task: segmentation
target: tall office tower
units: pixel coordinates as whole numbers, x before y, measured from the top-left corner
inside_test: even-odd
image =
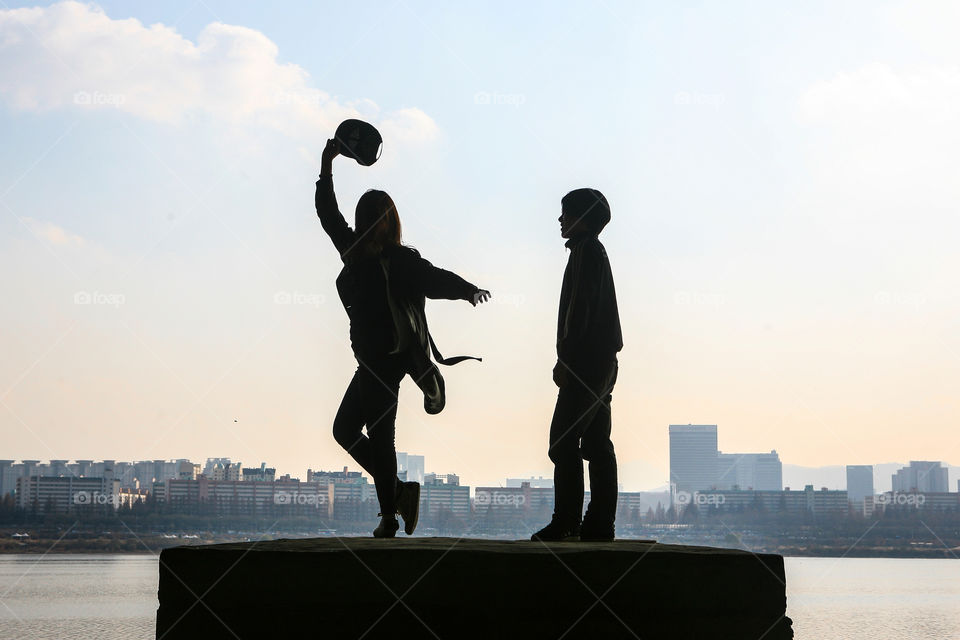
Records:
[[[909,492],[914,491],[928,493],[948,492],[948,468],[942,467],[940,461],[910,461],[909,466],[900,468],[892,477],[892,490],[896,492]]]
[[[856,506],[862,507],[864,498],[874,495],[873,469],[873,465],[846,465],[847,488],[848,500]]]
[[[768,490],[781,491],[783,488],[783,482],[782,463],[776,450],[772,450],[768,454],[754,454],[754,470],[755,486],[757,490]]]
[[[418,482],[424,484],[425,465],[424,456],[420,455],[410,454],[403,452],[397,452],[398,469],[398,473],[406,472],[406,480]]]
[[[776,451],[773,450],[769,453],[718,453],[717,482],[717,488],[728,489],[778,491],[782,490],[782,464]]]
[[[20,475],[14,467],[15,460],[0,460],[0,497],[8,494],[15,493],[16,485],[16,479]]]
[[[669,425],[670,453],[670,484],[673,493],[681,491],[690,493],[714,488],[717,483],[717,466],[718,458],[716,425]]]

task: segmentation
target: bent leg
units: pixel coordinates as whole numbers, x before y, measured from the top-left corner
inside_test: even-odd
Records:
[[[369,439],[363,432],[363,427],[366,421],[364,411],[364,400],[361,387],[361,367],[355,373],[344,395],[334,421],[333,428],[333,434],[335,439],[372,478],[374,474],[374,458],[372,449]]]

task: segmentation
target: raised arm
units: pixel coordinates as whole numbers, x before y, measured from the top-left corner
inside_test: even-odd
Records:
[[[355,235],[342,214],[339,210],[334,191],[332,176],[332,160],[339,153],[338,144],[334,139],[328,140],[323,152],[320,176],[316,183],[315,204],[318,217],[324,230],[331,239],[342,259],[347,250],[352,247],[355,242]]]

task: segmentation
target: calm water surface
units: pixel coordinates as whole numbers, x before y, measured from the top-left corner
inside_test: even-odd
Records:
[[[788,613],[793,620],[798,640],[960,640],[960,560],[786,558]],[[96,555],[0,555],[0,638],[37,639],[86,638],[136,640],[154,638],[158,560],[150,555]]]
[[[35,555],[0,555],[0,639],[51,639],[85,638],[122,639],[154,638],[155,617],[157,605],[158,558],[151,555],[47,555],[42,557]]]
[[[960,640],[960,560],[828,558],[785,558],[788,614],[793,619],[796,638],[800,640],[834,639],[869,640]]]

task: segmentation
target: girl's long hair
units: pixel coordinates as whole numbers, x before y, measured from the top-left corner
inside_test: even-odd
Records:
[[[358,201],[355,214],[355,227],[357,238],[357,244],[351,252],[354,259],[378,254],[390,246],[400,246],[402,238],[402,225],[395,205],[392,199],[386,192],[378,190],[368,190]]]

